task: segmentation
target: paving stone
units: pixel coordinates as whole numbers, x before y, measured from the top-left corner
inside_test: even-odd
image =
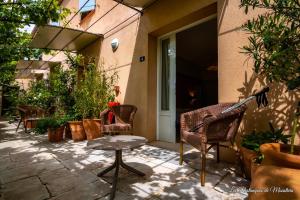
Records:
[[[249,188],[250,182],[247,180],[243,178],[239,177],[237,177],[233,174],[228,173],[220,183],[214,187],[215,191],[216,189],[217,191],[227,195],[233,195],[243,198],[247,197],[247,193],[243,191],[246,191],[244,190],[235,190],[238,188]]]
[[[5,184],[3,189],[2,190],[4,199],[7,200],[42,200],[50,197],[45,186],[41,184],[41,183],[38,178],[39,177],[31,177],[29,178],[28,178],[17,181],[11,183]]]
[[[96,175],[92,173],[87,171],[77,172],[72,172],[65,168],[64,168],[56,170],[47,172],[46,172],[39,175],[39,176],[41,180],[48,188],[52,196],[56,196],[77,187],[80,187],[87,184],[98,181],[99,180]]]
[[[11,154],[11,160],[15,162],[17,166],[22,166],[35,163],[42,162],[44,161],[53,159],[53,155],[51,153],[45,152],[21,152],[23,153]]]
[[[6,158],[0,158],[0,172],[4,170],[8,170],[16,167],[16,163],[12,162],[10,158],[8,157],[4,157]]]
[[[158,194],[155,196],[157,197],[164,200],[173,199],[202,199],[222,199],[225,197],[211,187],[202,187],[199,181],[199,179],[184,179],[182,180],[177,182],[177,184],[173,187],[168,187],[163,190]]]
[[[108,151],[88,149],[85,141],[75,143],[71,140],[67,140],[59,143],[49,143],[46,135],[25,134],[21,131],[15,134],[15,125],[8,125],[3,122],[0,121],[0,127],[4,123],[5,129],[0,129],[0,200],[8,199],[2,196],[5,190],[6,197],[10,198],[11,192],[7,187],[15,188],[14,192],[21,196],[11,197],[13,199],[22,199],[21,193],[30,192],[28,199],[57,199],[61,200],[78,199],[95,199],[100,200],[109,199],[109,194],[111,190],[111,183],[114,170],[99,179],[96,174],[113,163],[115,158],[114,151]],[[237,192],[231,192],[232,186],[239,187],[247,185],[248,183],[238,177],[238,171],[235,166],[223,162],[216,164],[216,154],[213,148],[207,155],[207,166],[206,183],[205,187],[201,187],[199,179],[199,169],[201,165],[201,161],[198,151],[185,144],[185,149],[184,160],[194,158],[194,165],[184,164],[180,167],[179,162],[178,143],[175,148],[170,144],[166,145],[169,150],[163,148],[165,143],[159,142],[158,147],[150,145],[145,145],[132,151],[127,149],[123,153],[123,159],[125,163],[145,173],[147,176],[141,177],[136,175],[120,167],[119,180],[118,178],[116,199],[123,199],[127,200],[136,199],[151,199],[155,200],[170,199],[245,199],[247,195]]]
[[[57,161],[53,159],[52,160],[48,160],[44,162],[41,163],[31,164],[24,166],[11,169],[2,171],[0,176],[3,182],[3,183],[7,183],[21,179],[33,176],[35,176],[43,172],[48,171],[54,170],[56,169],[63,168],[63,166]]]
[[[207,155],[206,164],[206,171],[211,173],[214,174],[222,176],[226,175],[227,173],[231,171],[232,172],[235,167],[234,166],[234,165],[228,163],[222,162],[217,163],[216,159],[215,158],[211,158],[208,156]],[[183,158],[186,163],[191,167],[195,169],[200,170],[202,166],[202,162],[201,155],[199,152],[191,152],[193,153],[189,153],[185,154]]]
[[[64,177],[67,176],[71,176],[73,175],[68,169],[64,168],[60,168],[60,169],[50,171],[46,171],[46,172],[40,174],[39,176],[41,180],[44,184],[46,184],[58,178]]]
[[[86,184],[81,184],[76,187],[75,187],[67,192],[61,194],[53,198],[53,200],[71,200],[69,199],[76,200],[92,200],[97,199],[103,197],[109,193],[111,189],[109,184],[103,181],[98,180],[98,181],[92,183]]]
[[[219,183],[223,177],[219,175],[208,173],[210,172],[206,172],[205,181],[205,187],[213,187],[217,185]],[[196,171],[190,175],[190,177],[195,179],[199,181],[200,183],[200,171]]]
[[[97,162],[91,162],[85,159],[71,159],[69,160],[65,160],[60,162],[64,165],[64,166],[73,172],[76,171],[87,170],[91,171],[98,168],[103,167],[105,164],[105,162],[101,163]]]

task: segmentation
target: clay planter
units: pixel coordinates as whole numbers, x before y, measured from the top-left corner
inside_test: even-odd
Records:
[[[61,127],[54,129],[48,128],[48,140],[51,142],[59,142],[63,140],[64,128],[64,126],[61,126]]]
[[[101,122],[101,120],[99,119],[84,119],[83,122],[84,131],[85,131],[87,138],[87,140],[92,140],[96,138],[98,138],[102,136],[100,128]]]
[[[300,146],[295,145],[294,148],[294,154],[289,154],[291,145],[282,144],[276,143],[268,143],[260,146],[260,151],[264,156],[264,160],[263,158],[262,164],[267,165],[272,165],[284,167],[289,168],[300,169]]]
[[[72,139],[72,136],[70,126],[68,123],[65,128],[65,138]]]
[[[71,132],[72,138],[74,142],[81,141],[85,140],[86,139],[86,135],[84,130],[82,121],[70,121],[68,122]]]
[[[257,157],[257,153],[255,151],[242,147],[240,149],[241,158],[245,175],[247,179],[251,179],[251,175],[252,165],[256,164],[254,162],[254,161]]]

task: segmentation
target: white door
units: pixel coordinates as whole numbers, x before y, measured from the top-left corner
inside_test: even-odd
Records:
[[[173,35],[159,39],[158,44],[159,48],[158,55],[158,89],[157,87],[158,95],[158,118],[157,116],[158,121],[157,126],[158,140],[170,142],[176,142],[176,129],[175,125],[176,111],[176,103],[175,92],[176,86],[175,82],[176,76],[176,37],[174,33]]]

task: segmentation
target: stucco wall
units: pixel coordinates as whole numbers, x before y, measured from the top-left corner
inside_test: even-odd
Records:
[[[151,140],[156,140],[156,47],[157,37],[164,32],[159,30],[166,27],[180,19],[210,4],[215,1],[203,1],[191,0],[188,4],[184,4],[179,0],[174,1],[168,0],[162,0],[147,9],[142,17],[135,11],[110,0],[97,1],[97,6],[94,14],[86,20],[81,23],[81,29],[85,29],[95,22],[97,22],[88,31],[104,34],[103,40],[101,46],[94,45],[85,49],[82,53],[92,52],[101,47],[100,51],[98,64],[103,63],[105,70],[117,71],[119,75],[119,84],[121,91],[119,99],[121,103],[130,104],[134,104],[139,108],[135,118],[135,134],[144,136]],[[118,37],[120,44],[118,50],[113,52],[111,48],[111,40]],[[140,56],[145,56],[145,61],[140,63],[139,59]],[[159,32],[151,36],[148,34]]]
[[[94,24],[88,31],[96,33],[104,34],[103,41],[86,48],[82,53],[89,54],[93,52],[98,60],[98,65],[103,64],[106,70],[117,71],[120,77],[118,85],[120,86],[121,92],[119,99],[121,103],[134,104],[139,108],[135,120],[135,134],[145,136],[150,140],[156,140],[156,83],[157,63],[156,58],[157,38],[162,35],[186,25],[190,24],[204,17],[216,12],[218,16],[218,51],[219,102],[235,102],[249,96],[255,89],[260,88],[264,85],[252,72],[252,65],[251,61],[247,61],[246,55],[241,54],[241,47],[247,43],[247,35],[238,28],[249,18],[258,14],[254,12],[247,16],[243,12],[239,7],[240,0],[222,0],[218,1],[218,10],[216,11],[215,5],[213,0],[191,0],[184,2],[177,0],[162,0],[158,1],[146,10],[142,16],[135,11],[117,3],[111,0],[102,0],[97,2],[96,11],[83,21],[79,23],[79,18],[74,19],[71,25],[83,30]],[[286,93],[284,88],[275,84],[271,86],[271,91],[269,96],[270,104],[267,108],[263,108],[257,109],[254,103],[250,105],[245,117],[242,128],[240,132],[243,133],[255,130],[267,129],[267,123],[270,119],[279,126],[284,124],[288,128],[290,124],[296,100],[299,99],[299,94],[293,93]],[[110,43],[113,38],[118,38],[120,42],[119,49],[113,53]],[[64,0],[63,5],[77,7],[78,1]],[[143,62],[138,61],[140,56],[145,56],[146,60]]]
[[[253,72],[253,63],[251,59],[247,59],[247,55],[243,54],[241,49],[244,45],[248,44],[247,35],[240,27],[249,19],[256,16],[260,13],[265,12],[262,10],[255,10],[255,12],[251,10],[249,14],[245,15],[242,9],[239,8],[239,0],[222,0],[218,2],[218,46],[219,50],[218,54],[219,64],[219,102],[235,102],[249,96],[257,89],[265,87],[266,83],[261,77],[257,77]],[[242,134],[251,132],[254,130],[269,130],[268,122],[271,121],[275,127],[285,126],[287,133],[290,128],[297,101],[299,102],[300,94],[295,92],[285,92],[288,90],[280,84],[268,84],[270,91],[268,95],[269,105],[265,108],[258,108],[255,102],[250,104],[243,121],[243,125],[241,131]],[[299,143],[299,138],[300,134],[298,132],[297,143]]]

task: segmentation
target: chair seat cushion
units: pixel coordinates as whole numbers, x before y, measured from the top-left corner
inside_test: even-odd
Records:
[[[182,137],[181,139],[185,142],[190,144],[194,147],[200,150],[201,148],[201,139],[206,141],[206,137],[203,135],[197,134],[199,133],[185,131],[182,133]]]
[[[201,147],[200,141],[203,140],[203,142],[210,143],[214,143],[223,141],[224,138],[221,136],[216,135],[212,135],[208,134],[208,135],[201,134],[198,132],[192,132],[184,131],[182,135],[182,138],[185,142],[190,144],[194,147],[198,149],[202,148]],[[201,129],[200,127],[200,131],[201,133]]]
[[[128,124],[114,123],[116,124],[104,125],[103,128],[104,130],[101,131],[106,132],[117,132],[122,131],[122,132],[126,131],[130,131],[131,130],[131,126],[132,125]]]

